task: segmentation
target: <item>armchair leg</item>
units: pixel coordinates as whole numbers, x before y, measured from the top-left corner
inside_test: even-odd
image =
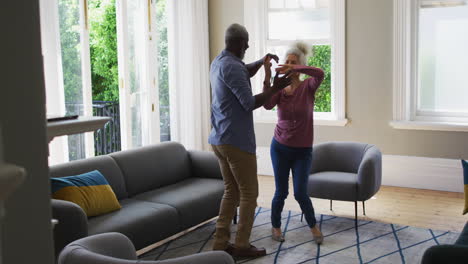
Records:
[[[333,211],[332,206],[332,200],[330,200],[330,211]]]
[[[303,218],[304,214],[302,212],[301,217],[301,222],[303,222]]]
[[[236,210],[233,220],[233,224],[237,224],[237,207]]]
[[[366,215],[365,210],[365,201],[362,201],[363,207],[363,215]]]
[[[357,208],[357,201],[353,202],[355,203],[355,224],[356,230],[358,226],[357,211],[358,211]]]

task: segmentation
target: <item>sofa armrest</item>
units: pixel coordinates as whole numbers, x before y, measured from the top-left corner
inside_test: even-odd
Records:
[[[364,201],[370,198],[380,189],[382,176],[382,155],[380,151],[377,147],[371,145],[365,151],[358,169],[358,182],[359,194],[358,201]]]
[[[221,170],[217,158],[214,153],[206,151],[198,151],[190,150],[188,151],[191,162],[191,172],[194,177],[207,178],[211,178],[222,179]]]
[[[421,264],[443,264],[447,263],[454,264],[459,264],[466,263],[468,256],[468,245],[458,245],[439,245],[433,246],[427,249],[424,253]]]
[[[87,217],[85,213],[80,206],[74,203],[68,201],[53,199],[51,200],[52,212],[52,217],[58,220],[58,224],[54,228],[54,237],[55,253],[57,257],[61,250],[68,244],[76,240],[88,236],[88,228]]]

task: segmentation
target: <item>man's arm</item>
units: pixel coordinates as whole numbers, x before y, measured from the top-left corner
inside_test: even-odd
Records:
[[[270,85],[266,84],[265,84],[263,92],[254,96],[255,100],[254,109],[256,109],[262,106],[275,94],[286,87],[291,84],[290,74],[292,73],[288,72],[287,74],[282,77],[277,76],[279,73],[276,74],[274,78],[273,85],[274,86],[268,87]]]
[[[261,59],[246,65],[250,77],[252,77],[256,74],[263,64],[266,57],[268,57],[275,60],[277,63],[279,60],[280,59],[276,55],[268,53],[262,58]]]

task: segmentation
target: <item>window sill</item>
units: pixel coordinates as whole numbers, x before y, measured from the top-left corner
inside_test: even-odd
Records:
[[[465,132],[468,132],[468,123],[441,122],[414,121],[393,121],[389,123],[391,127],[396,129],[415,130],[421,130],[442,131]]]
[[[314,126],[346,126],[348,123],[348,119],[314,119]],[[277,118],[275,117],[256,117],[254,121],[255,123],[268,124],[276,124],[277,122]]]

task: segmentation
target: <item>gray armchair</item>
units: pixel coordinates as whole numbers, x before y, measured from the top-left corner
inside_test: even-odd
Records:
[[[380,151],[376,146],[368,144],[353,142],[328,142],[315,145],[313,149],[312,166],[311,173],[308,180],[308,193],[310,197],[325,199],[330,199],[330,210],[332,210],[332,200],[351,201],[355,202],[355,222],[357,227],[357,202],[362,200],[363,206],[363,213],[365,216],[365,201],[372,197],[379,189],[381,185],[382,169],[382,155]]]
[[[216,251],[194,254],[189,256],[166,260],[158,261],[142,261],[137,259],[136,252],[133,244],[125,235],[118,233],[104,233],[86,237],[75,241],[67,245],[59,255],[58,264],[81,264],[85,263],[94,264],[234,264],[232,257],[224,251]]]

